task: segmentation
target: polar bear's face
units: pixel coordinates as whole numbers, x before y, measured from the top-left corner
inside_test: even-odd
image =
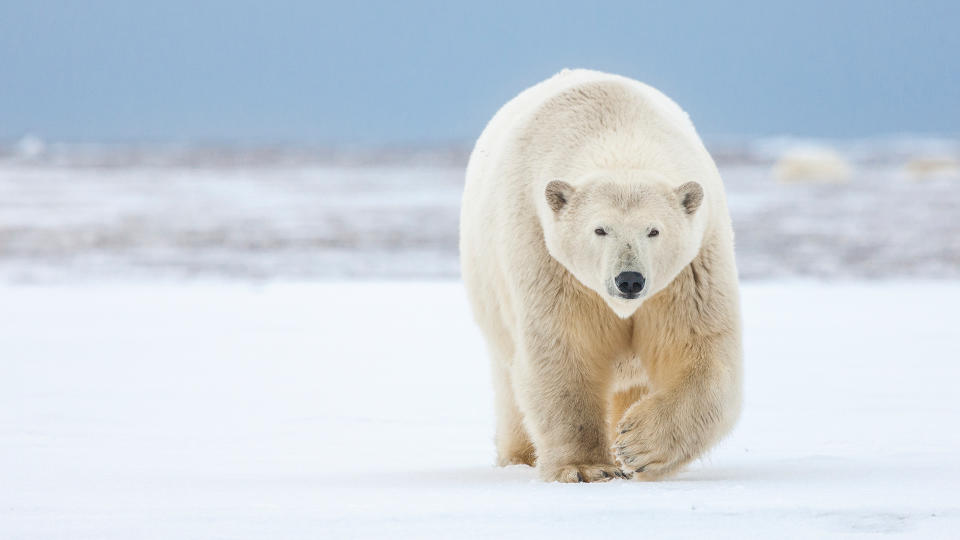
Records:
[[[576,188],[561,180],[552,181],[546,186],[545,195],[550,214],[543,226],[548,251],[582,283],[600,295],[614,312],[624,318],[631,316],[645,299],[666,287],[695,256],[701,243],[694,220],[704,196],[702,188],[697,182],[689,182],[673,190],[649,175],[637,177],[640,173],[611,173],[598,175],[579,183]]]

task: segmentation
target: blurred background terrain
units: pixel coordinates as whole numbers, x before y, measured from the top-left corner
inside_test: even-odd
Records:
[[[459,204],[468,150],[464,147],[340,151],[286,146],[254,148],[162,147],[81,147],[56,145],[38,151],[35,140],[0,153],[0,278],[13,282],[45,282],[161,279],[298,280],[457,278]],[[956,141],[913,139],[838,141],[827,156],[821,141],[816,152],[791,150],[811,144],[788,139],[761,139],[711,147],[723,174],[736,230],[739,269],[743,278],[960,278],[960,145]],[[34,144],[33,154],[25,154],[27,144]]]

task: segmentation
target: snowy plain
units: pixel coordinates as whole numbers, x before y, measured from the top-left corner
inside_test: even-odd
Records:
[[[928,281],[746,283],[743,288],[746,366],[744,415],[732,436],[676,478],[655,484],[618,480],[603,484],[545,484],[528,467],[493,468],[491,392],[483,343],[471,320],[461,284],[450,282],[223,283],[0,286],[0,538],[115,539],[148,538],[690,538],[802,538],[890,536],[952,538],[960,536],[960,402],[955,388],[960,375],[960,283]]]

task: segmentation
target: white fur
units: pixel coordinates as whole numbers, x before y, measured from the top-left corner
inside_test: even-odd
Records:
[[[536,463],[545,480],[603,480],[624,470],[650,479],[670,473],[700,454],[731,427],[739,409],[740,367],[739,307],[731,228],[721,177],[684,111],[657,90],[628,78],[586,70],[565,71],[521,93],[497,113],[478,140],[468,165],[461,220],[461,258],[463,274],[478,323],[487,338],[492,358],[498,421],[497,444],[500,463]],[[613,279],[622,271],[638,271],[646,277],[645,287],[636,300],[620,297]]]

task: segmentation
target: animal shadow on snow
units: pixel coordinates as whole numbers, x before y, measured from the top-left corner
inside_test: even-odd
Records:
[[[809,482],[813,480],[832,481],[854,481],[875,475],[877,471],[859,465],[853,460],[823,456],[811,456],[797,459],[752,462],[744,461],[731,465],[719,466],[712,464],[697,463],[675,477],[657,482],[671,484],[695,482],[714,483],[732,482],[737,483]],[[408,487],[412,485],[431,486],[468,485],[520,485],[540,482],[534,468],[520,465],[501,467],[487,466],[441,468],[435,469],[412,469],[408,471],[390,471],[324,475],[320,480],[321,484],[375,485],[379,487]],[[640,486],[646,483],[636,482]]]

